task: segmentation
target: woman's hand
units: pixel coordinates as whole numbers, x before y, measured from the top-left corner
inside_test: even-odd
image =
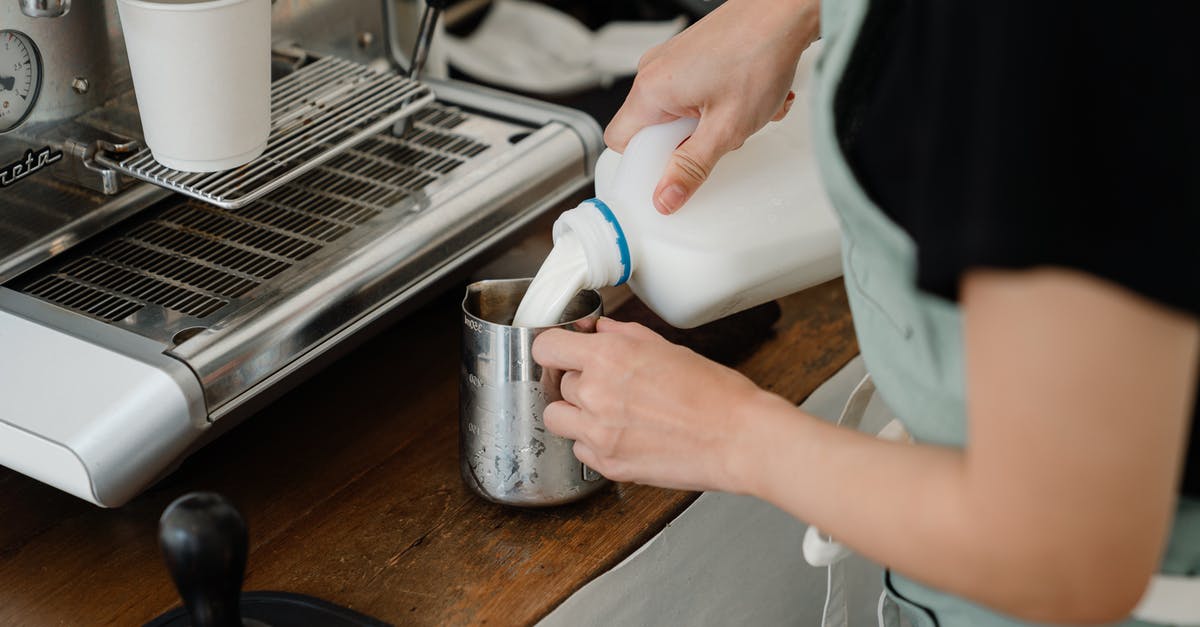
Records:
[[[574,452],[579,459],[608,478],[674,488],[700,490],[745,491],[737,457],[748,448],[738,444],[755,430],[747,428],[742,410],[762,393],[750,380],[683,347],[672,344],[642,325],[602,318],[594,335],[553,329],[540,334],[533,346],[533,356],[541,366],[565,371],[561,381],[562,400],[551,404],[544,412],[545,425],[554,433],[576,441]]]
[[[623,151],[630,138],[643,127],[683,117],[699,118],[697,131],[676,150],[654,193],[655,207],[666,215],[679,209],[707,177],[721,156],[735,149],[770,120],[784,117],[793,97],[789,90],[801,52],[818,36],[819,5],[816,0],[730,0],[697,23],[665,43],[648,51],[640,60],[638,73],[628,98],[606,129],[605,142],[616,151]]]

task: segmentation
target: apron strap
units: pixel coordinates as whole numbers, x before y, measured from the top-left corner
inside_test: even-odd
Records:
[[[881,592],[877,607],[877,619],[879,627],[902,627],[901,614],[899,606],[886,589]]]
[[[827,567],[827,592],[822,615],[822,627],[849,627],[849,598],[842,560],[852,553],[848,548],[822,533],[816,526],[810,525],[803,536],[802,551],[805,559],[810,565]],[[868,373],[859,383],[852,392],[836,422],[837,426],[858,430],[875,390],[875,385]],[[899,610],[885,592],[880,597],[877,613],[880,627],[898,626]],[[880,431],[879,436],[891,439],[903,439],[908,437],[902,425],[894,419]]]
[[[836,423],[837,426],[843,426],[858,431],[868,405],[874,394],[876,387],[870,374],[866,374],[851,393]]]
[[[822,627],[849,627],[849,591],[845,580],[844,565],[841,561],[832,563],[827,566],[827,592],[822,614]]]
[[[851,551],[824,534],[815,526],[810,525],[805,532],[802,544],[802,551],[807,562],[814,566],[828,566],[848,556]],[[835,424],[838,426],[858,430],[876,388],[871,377],[868,373],[853,390]],[[908,439],[908,435],[902,424],[897,420],[892,420],[878,432],[877,437],[888,440],[901,441]]]

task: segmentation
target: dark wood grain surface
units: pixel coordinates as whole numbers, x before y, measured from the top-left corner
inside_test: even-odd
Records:
[[[102,510],[0,467],[0,625],[139,625],[178,604],[155,543],[157,517],[171,500],[192,489],[222,492],[241,509],[250,527],[250,554],[245,589],[285,590],[318,596],[396,624],[528,624],[536,621],[586,582],[622,560],[691,503],[696,494],[632,485],[617,485],[582,503],[553,509],[524,511],[489,504],[469,493],[459,478],[457,460],[458,291],[449,292],[347,356],[192,457],[179,471],[122,509]],[[727,325],[671,336],[735,366],[764,387],[798,402],[858,352],[842,285],[837,280],[784,299],[777,309],[758,309]],[[649,321],[650,315],[635,301],[620,308],[613,317]]]

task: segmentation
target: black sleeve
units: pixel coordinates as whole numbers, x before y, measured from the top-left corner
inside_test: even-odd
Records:
[[[951,0],[912,2],[877,2],[872,19],[886,21],[881,38],[861,43],[854,60],[870,70],[857,73],[859,101],[848,108],[852,123],[839,122],[847,155],[868,193],[917,243],[919,288],[955,300],[961,275],[973,266],[1015,269],[1049,266],[1072,268],[1115,282],[1148,298],[1195,315],[1200,313],[1200,128],[1200,3],[1009,0],[984,4]]]

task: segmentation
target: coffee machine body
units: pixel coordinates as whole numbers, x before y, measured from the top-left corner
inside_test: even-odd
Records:
[[[0,400],[0,464],[103,506],[121,505],[177,465],[182,459],[386,324],[393,324],[438,288],[469,273],[473,262],[587,183],[604,143],[595,121],[576,111],[462,82],[439,79],[445,72],[435,45],[418,91],[368,93],[339,103],[338,116],[348,127],[308,134],[315,145],[295,146],[302,172],[285,181],[264,166],[257,194],[228,199],[229,177],[198,191],[192,180],[137,161],[144,138],[114,0],[0,0],[0,58],[16,57],[14,75],[0,65],[0,99],[19,114],[0,118]],[[272,3],[272,104],[289,92],[311,106],[329,85],[386,89],[406,78],[407,55],[422,7],[415,1],[278,0]]]

